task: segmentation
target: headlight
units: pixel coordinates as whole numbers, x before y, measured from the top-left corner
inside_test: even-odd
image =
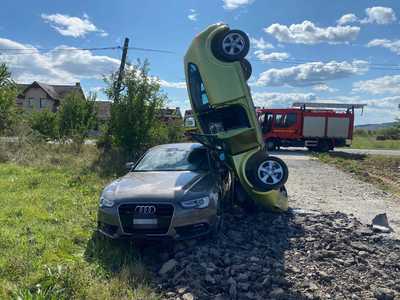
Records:
[[[114,205],[114,201],[112,200],[110,200],[106,198],[103,196],[101,196],[100,199],[100,204],[99,202],[100,207],[112,207]]]
[[[209,206],[210,201],[210,197],[206,196],[201,198],[191,200],[183,201],[180,203],[183,208],[188,208],[186,209],[193,208],[205,208]]]

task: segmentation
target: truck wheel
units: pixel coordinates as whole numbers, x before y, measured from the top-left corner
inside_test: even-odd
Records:
[[[288,178],[288,168],[284,161],[276,157],[270,156],[264,152],[260,151],[253,155],[248,161],[246,165],[246,175],[249,180],[254,186],[257,190],[264,191],[269,191],[277,188],[285,184]]]
[[[240,62],[243,72],[246,82],[251,76],[252,74],[252,67],[250,63],[247,59],[243,58]]]
[[[322,153],[328,152],[331,148],[331,146],[329,142],[325,141],[321,141],[316,148],[316,151],[319,152],[324,152]]]
[[[238,61],[242,60],[248,53],[250,48],[250,42],[247,34],[242,31],[238,30],[229,30],[227,31],[215,36],[212,41],[212,51],[215,56],[219,59],[223,61],[229,62]]]
[[[274,151],[276,148],[275,142],[273,140],[270,140],[266,141],[266,147],[268,151]]]

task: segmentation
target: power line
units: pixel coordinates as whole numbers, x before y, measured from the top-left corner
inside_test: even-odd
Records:
[[[73,48],[75,47],[65,48],[0,48],[0,56],[8,56],[29,55],[36,54],[40,52],[53,51],[57,52],[68,51],[97,51],[118,50],[122,50],[122,46],[105,46],[107,47]],[[278,60],[280,59],[272,59],[268,61],[256,58],[252,58],[251,60],[254,60],[267,63],[287,64],[295,66],[309,63],[313,63],[320,62],[326,64],[332,61],[322,60],[290,59]],[[376,63],[372,62],[368,62],[368,68],[375,70],[400,71],[400,64]],[[145,48],[137,47],[128,47],[129,51],[130,50],[156,53],[171,54],[178,54],[172,51],[160,49]]]
[[[110,46],[106,47],[83,48],[72,48],[74,47],[68,48],[0,48],[0,56],[1,55],[26,55],[35,54],[40,52],[57,51],[94,51],[117,50],[122,50],[122,46]],[[128,49],[132,50],[148,52],[161,53],[170,54],[174,54],[176,53],[168,50],[156,49],[147,48],[133,47],[129,47]],[[16,52],[14,53],[7,53],[9,52]],[[2,52],[8,52],[6,53],[1,53]]]

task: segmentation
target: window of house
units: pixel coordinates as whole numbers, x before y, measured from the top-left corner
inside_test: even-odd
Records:
[[[33,102],[34,98],[33,97],[29,97],[31,98],[26,99],[26,105],[28,108],[32,108],[34,103],[33,104],[34,100]]]
[[[47,108],[48,106],[49,100],[44,98],[41,98],[39,101],[39,107],[42,108]]]

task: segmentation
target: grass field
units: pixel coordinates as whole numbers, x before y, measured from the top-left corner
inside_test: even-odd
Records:
[[[317,155],[320,160],[326,163],[331,164],[345,171],[353,174],[364,181],[376,184],[383,189],[391,192],[400,196],[400,156],[394,156],[370,155],[352,154],[339,152],[341,153],[326,153]]]
[[[352,144],[352,148],[359,149],[387,149],[400,150],[400,140],[388,140],[382,141],[376,140],[376,136],[367,136],[369,137],[361,136],[354,136],[353,142]]]
[[[130,242],[114,242],[101,238],[95,233],[98,199],[99,193],[104,185],[111,178],[106,176],[91,166],[96,155],[70,153],[66,151],[62,153],[54,149],[49,153],[42,153],[43,159],[38,161],[25,159],[25,163],[14,163],[19,157],[5,159],[4,154],[0,166],[0,245],[0,299],[159,299],[153,291],[145,267],[141,262],[140,256]],[[88,152],[96,153],[93,149]]]

